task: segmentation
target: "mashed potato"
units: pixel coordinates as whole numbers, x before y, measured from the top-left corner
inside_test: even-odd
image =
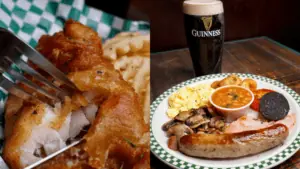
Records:
[[[199,84],[199,85],[192,87],[184,87],[180,89],[176,92],[171,95],[168,100],[169,107],[167,111],[167,113],[168,117],[173,118],[181,111],[184,111],[189,110],[193,108],[198,108],[209,104],[209,98],[212,93],[214,89],[210,87],[210,84]]]

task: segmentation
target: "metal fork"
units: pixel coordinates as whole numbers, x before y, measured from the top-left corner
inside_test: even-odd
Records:
[[[8,74],[11,77],[18,82],[20,82],[39,93],[47,97],[52,100],[56,101],[63,100],[65,96],[71,95],[66,91],[61,89],[56,86],[35,70],[28,65],[25,61],[21,59],[21,54],[25,55],[28,59],[36,65],[43,70],[48,73],[57,80],[63,83],[73,89],[76,89],[76,87],[65,75],[65,74],[58,69],[50,62],[45,58],[37,51],[25,43],[9,31],[3,28],[0,28],[0,72]],[[45,99],[40,98],[36,95],[31,94],[25,91],[14,83],[7,76],[3,75],[1,78],[1,82],[0,86],[12,94],[17,94],[17,96],[26,96],[25,100],[29,98],[34,98],[40,101],[45,102],[49,104]],[[55,92],[55,94],[49,92],[35,83],[25,77],[19,72],[12,68],[11,64],[14,64],[23,71],[28,74],[32,76],[36,80],[43,83]]]
[[[37,51],[25,43],[9,31],[3,28],[0,28],[0,73],[3,73],[0,76],[0,87],[9,93],[17,96],[27,100],[29,99],[33,99],[47,104],[53,106],[55,102],[62,101],[65,96],[70,96],[70,92],[62,89],[56,86],[46,78],[34,69],[28,65],[25,61],[21,59],[21,56],[24,55],[32,62],[50,75],[55,79],[69,87],[70,89],[77,90],[76,86],[65,76],[65,74],[58,69],[50,62],[45,58]],[[65,148],[49,156],[41,161],[26,168],[31,168],[45,161],[79,143],[81,141],[77,141]],[[53,93],[48,91],[27,78],[21,73],[24,72],[32,77],[39,82],[45,85],[55,93]],[[41,95],[30,93],[26,91],[22,88],[16,84],[20,82],[30,88]],[[8,168],[5,163],[0,156],[0,168]],[[21,70],[19,71],[11,65],[17,66]],[[39,95],[46,96],[47,100]]]
[[[23,168],[26,169],[31,169],[38,166],[43,163],[53,158],[63,152],[70,148],[79,144],[82,140],[82,139],[79,140],[72,143],[66,147],[52,154],[50,154],[50,155],[35,163],[30,165],[30,166]]]

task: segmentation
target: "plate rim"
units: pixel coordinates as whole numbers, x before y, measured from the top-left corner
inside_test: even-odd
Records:
[[[269,83],[286,91],[295,101],[300,108],[300,95],[292,89],[284,84],[278,81],[263,76],[247,73],[219,73],[217,74],[212,74],[196,77],[182,82],[178,84],[171,87],[158,96],[151,104],[150,109],[150,148],[152,153],[160,160],[166,164],[173,168],[201,169],[212,169],[216,167],[212,166],[204,166],[192,164],[173,155],[167,152],[158,142],[154,136],[152,128],[152,122],[153,116],[159,104],[172,93],[185,86],[190,85],[194,83],[216,78],[220,78],[225,77],[231,74],[235,74],[241,77],[246,78],[253,78],[265,82]],[[300,132],[294,139],[287,147],[287,148],[264,160],[254,163],[246,165],[235,167],[224,167],[227,169],[236,169],[247,168],[252,169],[257,168],[261,169],[270,168],[278,165],[288,159],[298,151],[300,146]],[[221,167],[217,167],[219,169]]]

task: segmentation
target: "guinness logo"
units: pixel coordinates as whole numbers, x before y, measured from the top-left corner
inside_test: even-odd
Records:
[[[202,20],[204,24],[206,31],[209,31],[212,25],[212,16],[204,16],[206,17],[201,17]]]
[[[220,36],[221,34],[221,29],[219,29],[211,30],[212,26],[213,16],[202,16],[201,19],[203,22],[204,27],[205,28],[201,27],[201,30],[194,29],[193,28],[191,32],[194,37],[213,37]]]

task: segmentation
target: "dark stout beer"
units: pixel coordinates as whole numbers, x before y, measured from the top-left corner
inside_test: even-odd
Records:
[[[187,41],[192,59],[195,72],[196,76],[199,76],[214,73],[219,73],[221,70],[224,36],[224,28],[223,9],[223,5],[221,1],[217,0],[186,0],[183,4],[184,19],[186,36]]]

